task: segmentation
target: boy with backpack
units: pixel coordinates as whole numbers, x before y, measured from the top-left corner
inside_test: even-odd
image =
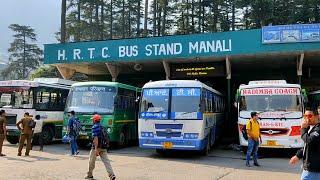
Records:
[[[67,131],[67,133],[71,140],[70,142],[71,152],[70,156],[74,156],[79,154],[77,143],[77,137],[81,129],[81,125],[79,121],[76,117],[75,115],[75,111],[72,111],[70,112],[71,116],[68,122]]]
[[[95,162],[98,155],[101,159],[104,164],[109,176],[110,180],[115,180],[117,176],[115,176],[111,165],[107,155],[107,150],[109,142],[108,134],[107,133],[106,128],[105,128],[100,124],[101,116],[97,114],[95,114],[92,118],[94,124],[92,127],[92,135],[93,139],[92,148],[90,152],[89,159],[89,170],[85,179],[93,179],[93,171],[95,167]]]

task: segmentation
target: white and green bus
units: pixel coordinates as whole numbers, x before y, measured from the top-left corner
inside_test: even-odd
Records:
[[[25,112],[27,112],[34,117],[39,114],[43,121],[42,132],[45,144],[51,143],[55,139],[61,139],[63,119],[63,114],[67,97],[71,86],[75,82],[56,78],[37,78],[32,81],[26,80],[16,80],[0,81],[0,108],[6,111],[7,127],[7,140],[12,144],[16,144],[19,140],[20,133],[16,126],[16,124],[23,116]]]

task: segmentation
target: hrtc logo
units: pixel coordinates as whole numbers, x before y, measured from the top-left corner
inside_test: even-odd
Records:
[[[166,129],[166,133],[169,133],[167,134],[172,133],[172,129],[168,128]]]

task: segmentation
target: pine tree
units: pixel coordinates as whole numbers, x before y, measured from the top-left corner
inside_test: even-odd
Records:
[[[16,39],[12,42],[8,51],[10,55],[9,58],[9,64],[7,68],[2,73],[3,76],[7,77],[11,76],[15,77],[19,79],[27,79],[29,75],[32,71],[38,67],[42,59],[43,51],[33,42],[36,42],[36,37],[35,30],[29,26],[25,26],[16,24],[11,24],[9,27],[15,34],[12,36]]]

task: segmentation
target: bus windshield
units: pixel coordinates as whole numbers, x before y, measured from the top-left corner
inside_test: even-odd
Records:
[[[169,93],[169,89],[146,89],[143,91],[143,95],[142,102],[141,111],[146,112],[168,112]]]
[[[83,86],[79,87],[76,87],[72,88],[68,97],[67,105],[66,107],[66,111],[69,112],[73,110],[76,112],[85,113],[94,113],[94,112],[103,114],[104,113],[113,113],[114,109],[114,103],[116,95],[116,88],[114,87],[92,86]]]
[[[32,108],[33,104],[33,91],[28,87],[18,87],[20,88],[14,87],[1,87],[0,90],[0,107],[4,107],[17,108],[23,109],[21,108]]]
[[[240,111],[292,111],[302,111],[302,106],[301,97],[298,95],[251,95],[247,96],[243,96],[241,97],[240,106]]]
[[[176,119],[197,119],[197,115],[200,110],[200,96],[201,92],[200,88],[173,88],[172,91],[171,114],[171,118]]]

